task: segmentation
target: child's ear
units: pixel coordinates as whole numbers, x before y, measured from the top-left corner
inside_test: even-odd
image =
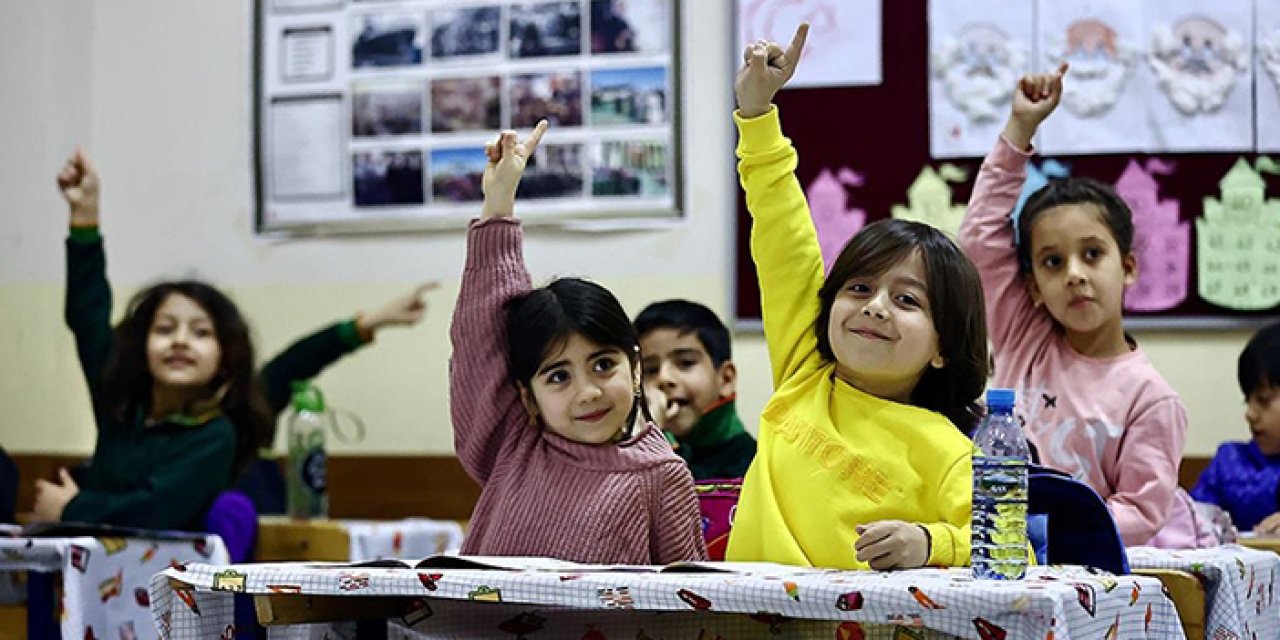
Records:
[[[716,373],[716,381],[719,393],[719,397],[724,398],[730,397],[736,395],[736,380],[737,376],[736,367],[732,360],[726,360],[720,366]]]
[[[1124,255],[1122,259],[1122,267],[1124,271],[1124,285],[1127,287],[1133,284],[1137,281],[1139,275],[1138,264],[1134,254],[1131,252]]]
[[[1024,276],[1024,286],[1035,307],[1040,308],[1044,303],[1043,294],[1039,288],[1032,273]]]
[[[539,414],[537,404],[528,386],[523,383],[517,383],[521,402],[528,414],[529,425],[532,426],[537,424]]]

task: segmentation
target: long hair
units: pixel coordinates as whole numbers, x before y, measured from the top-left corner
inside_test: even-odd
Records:
[[[819,292],[820,310],[814,327],[820,354],[828,360],[835,360],[828,332],[832,307],[838,294],[851,277],[878,276],[914,253],[919,255],[924,266],[927,294],[934,328],[938,335],[940,353],[947,363],[941,368],[927,367],[911,394],[911,404],[941,413],[964,433],[969,434],[981,415],[977,400],[985,387],[990,372],[983,295],[978,272],[966,255],[941,231],[922,223],[886,218],[867,225],[848,242],[835,261]]]
[[[256,456],[259,448],[268,444],[275,420],[257,378],[254,349],[248,324],[234,303],[214,287],[198,281],[186,280],[159,283],[135,295],[129,303],[124,319],[115,327],[115,341],[101,374],[101,391],[97,400],[100,411],[125,421],[135,412],[149,408],[155,381],[147,362],[147,341],[157,310],[169,296],[176,294],[189,298],[210,315],[221,352],[217,370],[207,389],[209,400],[221,395],[218,403],[222,412],[234,425],[237,435],[234,473],[240,470]]]

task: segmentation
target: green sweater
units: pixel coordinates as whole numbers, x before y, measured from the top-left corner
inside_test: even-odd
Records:
[[[746,431],[737,413],[735,400],[729,400],[704,414],[685,438],[679,441],[677,452],[687,463],[695,480],[740,478],[744,476],[756,453],[756,440]]]
[[[62,520],[161,529],[204,530],[204,517],[214,498],[231,484],[237,435],[234,425],[222,414],[195,417],[176,415],[147,427],[142,411],[123,419],[103,413],[98,406],[99,378],[113,345],[114,333],[110,321],[112,294],[106,275],[106,263],[102,240],[96,229],[74,229],[67,243],[66,321],[75,338],[78,356],[94,402],[97,438],[92,461],[80,483],[80,493],[63,509]],[[327,365],[362,345],[352,321],[337,323],[297,341],[264,367],[260,376],[270,407],[278,413],[288,405],[291,381],[313,377]]]

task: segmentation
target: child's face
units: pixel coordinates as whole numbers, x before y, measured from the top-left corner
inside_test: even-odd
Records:
[[[546,358],[529,383],[535,408],[549,430],[572,441],[594,444],[607,443],[617,438],[624,428],[634,400],[633,369],[626,353],[617,347],[601,346],[574,333],[560,349]]]
[[[1105,223],[1096,204],[1069,204],[1052,208],[1041,214],[1032,225],[1030,255],[1033,276],[1029,284],[1030,295],[1036,303],[1045,305],[1051,315],[1071,333],[1087,335],[1105,331],[1121,331],[1123,291],[1137,279],[1136,261],[1132,254],[1122,255],[1111,230]]]
[[[644,383],[665,393],[668,403],[679,407],[678,412],[664,424],[664,428],[678,438],[686,437],[707,409],[721,400],[734,394],[736,386],[736,370],[729,360],[717,367],[694,331],[682,332],[673,328],[659,328],[644,334],[640,339]]]
[[[944,366],[928,300],[924,266],[918,252],[910,255],[878,276],[856,276],[848,280],[833,301],[828,328],[828,337],[837,362],[836,373],[840,379],[869,394],[903,403],[909,402],[911,393],[927,366]]]
[[[175,293],[169,295],[157,308],[148,333],[146,349],[148,366],[156,385],[171,389],[203,389],[212,381],[219,369],[221,358],[221,349],[213,320],[203,307],[189,297]]]
[[[1280,388],[1269,385],[1258,386],[1246,399],[1246,419],[1249,424],[1253,438],[1262,452],[1267,455],[1280,455]]]

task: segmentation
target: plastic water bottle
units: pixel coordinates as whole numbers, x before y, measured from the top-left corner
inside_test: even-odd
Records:
[[[972,532],[971,561],[974,577],[981,579],[1014,580],[1023,578],[1028,564],[1028,546],[1027,527],[1029,447],[1018,421],[1013,415],[1015,392],[1010,389],[989,389],[987,393],[988,412],[974,436]]]
[[[295,518],[323,518],[328,516],[327,471],[325,447],[326,432],[335,427],[332,413],[326,410],[323,396],[317,387],[305,382],[295,382],[293,386],[292,411],[287,427],[288,453],[288,472],[286,478],[286,495],[288,516]]]

